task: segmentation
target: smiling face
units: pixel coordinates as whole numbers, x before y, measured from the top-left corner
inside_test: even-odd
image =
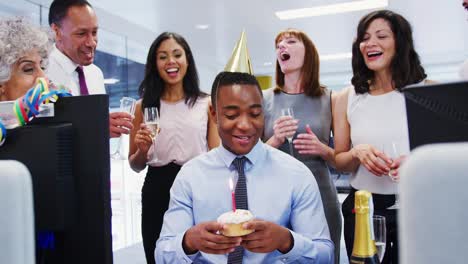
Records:
[[[74,62],[74,63],[85,66],[93,63],[98,39],[97,38],[97,33],[98,29],[97,18],[92,8],[86,5],[82,6],[73,6],[68,9],[67,14],[60,23],[60,25],[52,24],[52,29],[54,30],[56,38],[56,47]]]
[[[8,81],[0,85],[0,101],[4,101],[15,100],[22,96],[31,88],[35,85],[35,82],[38,77],[45,77],[43,66],[43,59],[36,50],[27,53],[19,59],[16,63],[12,65],[11,75]]]
[[[304,43],[296,37],[292,35],[285,34],[282,38],[278,39],[276,46],[276,56],[282,72],[285,74],[296,71],[300,71],[304,63],[305,49]]]
[[[217,99],[215,108],[211,108],[211,113],[216,121],[218,126],[218,130],[223,146],[231,152],[237,155],[244,155],[250,152],[262,135],[264,126],[264,117],[262,105],[262,97],[259,90],[255,85],[247,84],[234,84],[232,85],[226,85],[218,87]]]
[[[370,23],[359,46],[362,56],[367,67],[374,72],[387,71],[390,69],[392,61],[396,51],[394,34],[388,22],[381,18],[377,18]]]
[[[156,61],[159,74],[166,84],[173,85],[182,83],[183,79],[187,72],[188,64],[185,51],[181,45],[173,38],[170,38],[163,41],[157,50]]]

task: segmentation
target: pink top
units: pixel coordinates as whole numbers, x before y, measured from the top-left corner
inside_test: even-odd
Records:
[[[207,140],[208,120],[208,100],[211,98],[207,97],[199,98],[193,107],[188,106],[183,99],[177,102],[168,102],[161,100],[160,113],[160,131],[155,140],[156,152],[153,156],[153,147],[151,147],[148,153],[148,165],[155,167],[163,166],[173,162],[179,165],[182,165],[194,157],[202,153],[207,152],[208,148]]]

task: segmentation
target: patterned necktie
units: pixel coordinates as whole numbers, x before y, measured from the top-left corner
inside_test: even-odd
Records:
[[[234,159],[233,163],[236,168],[238,172],[238,180],[236,185],[235,194],[236,205],[237,209],[243,209],[248,210],[248,202],[247,193],[246,180],[244,170],[244,166],[247,159],[246,157],[240,157]],[[228,264],[241,264],[243,259],[243,252],[244,250],[242,246],[238,246],[233,252],[229,253],[228,258]]]
[[[81,65],[77,67],[76,70],[78,74],[79,79],[80,91],[80,95],[87,95],[89,94],[85,78],[83,70],[83,68]]]

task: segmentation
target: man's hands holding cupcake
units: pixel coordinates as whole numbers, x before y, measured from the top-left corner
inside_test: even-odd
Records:
[[[182,244],[186,254],[193,254],[199,251],[211,254],[226,254],[234,251],[235,247],[241,245],[242,239],[241,237],[229,237],[218,234],[218,231],[223,229],[223,224],[219,223],[216,221],[211,221],[209,222],[204,222],[196,225],[187,230],[184,236]]]
[[[284,254],[290,251],[294,245],[292,235],[288,229],[271,222],[259,220],[255,220],[253,215],[247,210],[238,209],[234,212],[227,212],[223,214],[215,221],[201,223],[189,229],[185,234],[182,242],[185,253],[189,254],[193,254],[199,251],[212,254],[226,254],[234,251],[235,247],[241,245],[247,250],[258,253],[267,253],[278,250]]]
[[[271,222],[259,220],[254,220],[243,224],[243,229],[252,229],[256,231],[252,233],[244,236],[243,235],[241,245],[246,249],[252,252],[259,253],[268,253],[278,249],[281,253],[285,254],[291,250],[294,244],[292,235],[288,229],[286,228]]]

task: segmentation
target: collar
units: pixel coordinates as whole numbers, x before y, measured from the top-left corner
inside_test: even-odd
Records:
[[[227,168],[232,168],[232,163],[235,158],[245,156],[248,160],[247,164],[250,164],[250,166],[246,167],[246,170],[253,166],[260,161],[260,159],[264,153],[265,151],[265,146],[263,142],[259,139],[257,143],[255,145],[250,152],[245,155],[238,155],[233,153],[228,150],[221,144],[218,148],[218,152],[220,156],[221,159]]]
[[[79,65],[75,63],[68,57],[57,48],[55,44],[53,52],[56,54],[58,64],[61,66],[66,73],[71,74],[74,72]]]

